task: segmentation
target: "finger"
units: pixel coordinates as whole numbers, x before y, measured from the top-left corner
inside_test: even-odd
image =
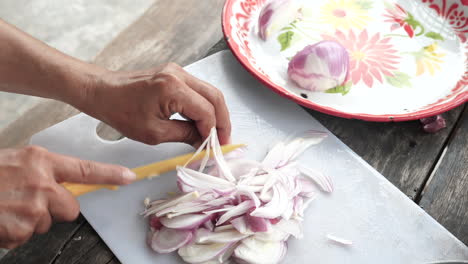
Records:
[[[62,155],[51,153],[51,157],[54,175],[57,182],[87,183],[88,184],[106,184],[121,185],[128,184],[135,180],[136,176],[132,171],[127,168],[120,166],[84,160]]]
[[[49,210],[50,214],[54,221],[61,222],[65,222],[63,221],[69,222],[75,220],[78,216],[80,211],[80,207],[78,202],[69,191],[64,188],[60,185],[56,184],[55,192],[49,194]]]
[[[162,135],[161,134],[159,138],[160,142],[183,142],[189,144],[193,146],[199,145],[202,141],[202,139],[196,127],[194,122],[187,121],[173,120],[164,120],[154,125],[159,127],[155,127],[155,131],[161,131],[161,127],[164,127]]]
[[[49,230],[52,223],[52,218],[49,212],[48,214],[44,214],[39,220],[37,224],[35,229],[35,233],[39,234],[43,234],[47,232]]]
[[[183,89],[183,93],[179,93],[175,99],[178,103],[175,105],[180,109],[171,109],[175,112],[187,117],[195,122],[198,131],[202,138],[204,139],[208,137],[210,133],[211,128],[216,127],[216,119],[215,110],[212,104],[205,98],[184,84],[181,84]]]
[[[216,126],[218,134],[219,139],[221,144],[225,144],[230,143],[231,125],[229,112],[222,93],[216,88],[210,84],[199,79],[195,77],[184,71],[184,79],[187,85],[195,91],[204,97],[213,105],[215,109],[216,121]]]

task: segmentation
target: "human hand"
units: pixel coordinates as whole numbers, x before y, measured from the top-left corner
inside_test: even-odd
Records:
[[[0,248],[12,249],[26,242],[34,233],[41,234],[48,231],[53,221],[73,221],[79,214],[79,204],[69,191],[62,187],[59,183],[64,182],[123,185],[131,182],[136,177],[129,169],[119,166],[81,160],[66,156],[51,153],[40,147],[31,146],[19,149],[10,149],[0,150]]]
[[[77,106],[81,110],[103,121],[116,129],[128,137],[145,143],[154,145],[165,142],[183,142],[193,145],[197,145],[208,136],[211,128],[216,126],[221,144],[229,143],[230,139],[231,127],[228,110],[221,92],[211,85],[194,77],[175,64],[170,63],[165,65],[144,71],[128,72],[110,72],[101,76],[97,81],[87,87],[81,102]],[[190,120],[188,121],[181,121],[169,119],[176,112]]]

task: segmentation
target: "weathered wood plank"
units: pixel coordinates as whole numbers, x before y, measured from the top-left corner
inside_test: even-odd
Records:
[[[185,65],[195,61],[205,55],[207,51],[221,39],[222,35],[220,22],[221,18],[221,12],[224,2],[223,0],[206,0],[202,1],[192,0],[157,0],[145,13],[142,18],[125,30],[100,53],[95,60],[96,64],[104,66],[113,70],[128,70],[141,69],[155,66],[163,62],[174,61],[180,64]]]
[[[412,199],[416,197],[431,171],[431,170],[446,142],[448,137],[460,115],[462,109],[459,107],[455,109],[445,113],[443,115],[447,122],[447,128],[435,134],[429,134],[424,132],[419,121],[392,123],[377,123],[354,120],[343,119],[322,114],[314,111],[307,110],[326,127],[372,166],[402,191]]]
[[[468,107],[466,107],[460,119],[459,123],[455,129],[443,154],[431,177],[428,181],[422,193],[420,204],[424,209],[440,223],[463,242],[468,246]]]
[[[96,233],[90,225],[86,222],[74,235],[63,249],[61,254],[50,263],[59,264],[76,264],[80,263],[93,264],[105,264],[112,260],[114,256],[105,244]]]
[[[68,240],[72,238],[74,233],[85,223],[85,219],[81,215],[75,222],[67,223],[55,224],[47,234],[33,237],[26,245],[18,248],[9,252],[5,257],[0,260],[0,264],[29,264],[48,263],[59,255],[66,244]]]
[[[221,39],[222,35],[220,23],[221,12],[224,0],[207,0],[203,1],[189,0],[180,0],[176,2],[169,0],[156,0],[154,4],[135,22],[118,36],[95,58],[94,63],[113,70],[131,70],[152,67],[170,61],[183,65],[191,63],[204,56],[209,49]],[[38,104],[0,132],[0,148],[19,146],[26,144],[32,135],[46,128],[78,113],[76,109],[64,103],[43,99]]]

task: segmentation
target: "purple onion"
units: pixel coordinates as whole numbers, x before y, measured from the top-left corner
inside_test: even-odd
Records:
[[[260,13],[258,22],[259,36],[261,39],[265,40],[273,33],[280,30],[295,20],[302,5],[300,0],[271,0],[264,6]]]
[[[429,133],[435,133],[442,129],[446,127],[446,122],[444,118],[440,115],[435,116],[421,119],[420,118],[420,122],[424,125],[423,127],[424,131],[428,132]]]
[[[349,64],[349,56],[347,51],[342,45],[335,41],[322,41],[320,42],[306,47],[295,55],[289,63],[288,72],[289,78],[297,84],[300,88],[311,91],[324,91],[342,85],[348,76]]]

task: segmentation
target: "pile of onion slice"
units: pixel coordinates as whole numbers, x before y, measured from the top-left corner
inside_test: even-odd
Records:
[[[217,136],[216,130],[212,129],[211,134],[196,152],[207,151],[203,160],[177,168],[179,195],[166,199],[156,200],[148,203],[142,215],[149,218],[150,230],[148,237],[148,243],[153,250],[162,254],[176,251],[186,263],[278,263],[286,256],[288,238],[292,236],[300,239],[302,235],[302,223],[305,209],[316,196],[317,191],[332,192],[333,186],[329,178],[321,173],[298,163],[297,159],[307,148],[320,142],[326,137],[325,133],[310,130],[302,136],[293,140],[276,144],[261,162],[243,158],[240,151],[223,156]]]

